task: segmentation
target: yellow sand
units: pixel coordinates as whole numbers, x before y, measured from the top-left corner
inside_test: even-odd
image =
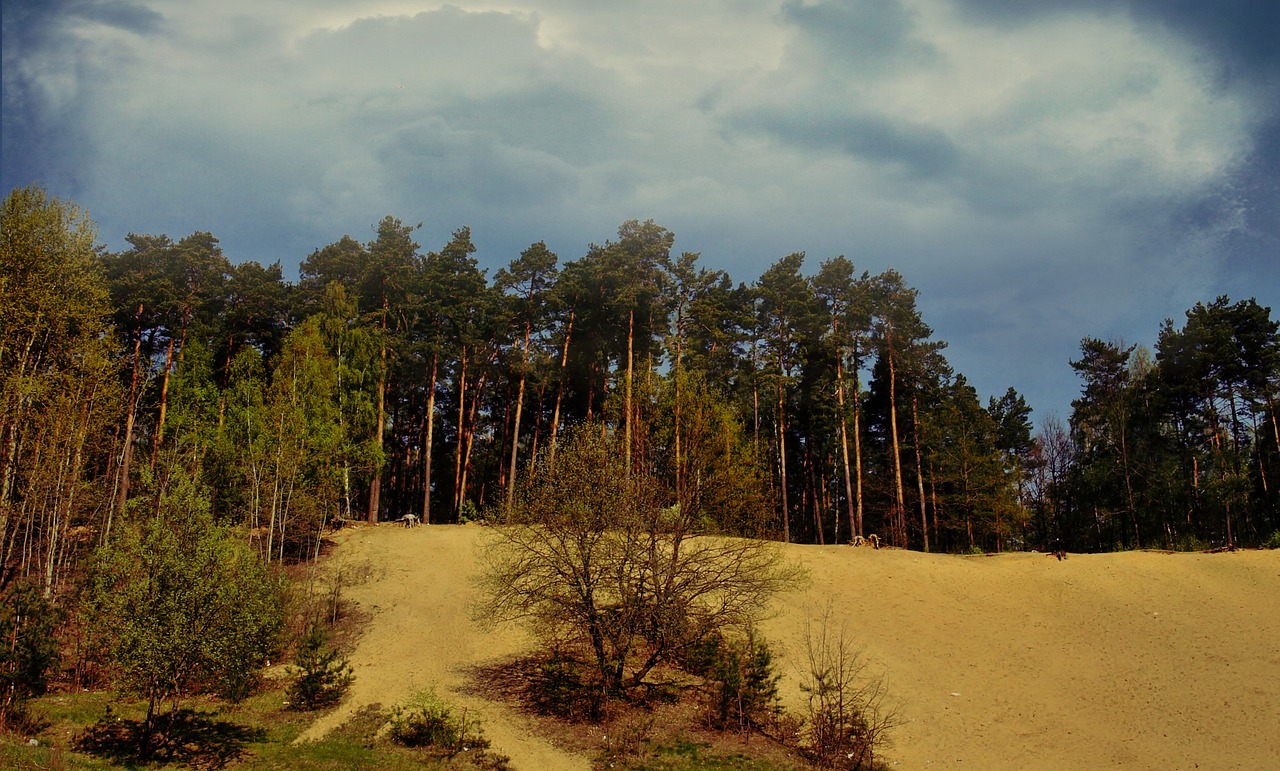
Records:
[[[1042,554],[965,557],[851,547],[789,546],[786,554],[807,566],[812,579],[804,591],[779,599],[779,611],[763,628],[778,652],[785,700],[799,709],[804,618],[820,615],[825,607],[859,644],[870,670],[886,675],[889,697],[904,719],[884,757],[896,768],[1078,769],[1280,769],[1280,551],[1215,554],[1133,553],[1071,556],[1063,562]],[[518,629],[481,630],[471,618],[476,545],[484,528],[427,526],[411,529],[383,525],[344,530],[329,566],[367,566],[369,578],[344,592],[373,618],[350,659],[357,676],[349,696],[336,711],[319,719],[303,738],[318,738],[368,703],[389,706],[428,685],[480,714],[495,751],[509,755],[516,769],[586,769],[590,763],[532,733],[530,721],[503,705],[463,693],[470,666],[500,661],[529,649],[529,638]]]

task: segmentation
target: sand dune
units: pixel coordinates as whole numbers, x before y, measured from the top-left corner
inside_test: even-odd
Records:
[[[1280,768],[1280,551],[1190,554],[1134,553],[1071,556],[1063,562],[1038,554],[967,557],[845,547],[789,546],[786,553],[808,567],[812,578],[805,590],[781,599],[763,631],[779,651],[785,698],[797,708],[803,703],[798,684],[804,646],[802,622],[827,608],[861,646],[870,669],[885,674],[889,692],[903,719],[885,756],[899,768],[1059,769]],[[469,666],[502,660],[527,649],[529,641],[518,629],[480,630],[470,617],[476,546],[484,528],[432,526],[409,530],[387,525],[344,530],[328,568],[365,566],[368,578],[344,593],[373,618],[351,659],[358,676],[349,697],[337,711],[318,720],[306,737],[319,737],[367,703],[391,704],[429,685],[480,713],[495,748],[521,769],[587,769],[588,758],[564,751],[532,733],[529,721],[502,705],[463,693]]]

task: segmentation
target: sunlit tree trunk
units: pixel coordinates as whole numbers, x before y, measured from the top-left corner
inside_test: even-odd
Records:
[[[427,402],[426,429],[423,460],[422,524],[430,524],[430,509],[432,462],[433,449],[434,445],[435,406],[438,369],[438,352],[433,353],[430,381],[430,389]]]
[[[896,379],[895,358],[892,345],[892,330],[886,328],[886,348],[888,352],[889,380],[889,394],[891,447],[894,472],[895,507],[893,514],[894,539],[895,545],[906,547],[905,528],[905,501],[901,463],[896,405]]]
[[[549,444],[549,459],[554,462],[562,403],[567,373],[567,362],[576,312],[571,310],[567,327],[560,365],[560,375],[550,429]]]
[[[454,495],[452,513],[456,521],[460,512],[462,489],[462,477],[464,458],[464,454],[466,394],[467,347],[463,345],[460,360],[458,417],[455,456],[455,472]]]
[[[634,308],[629,311],[628,322],[627,355],[627,362],[625,378],[624,414],[625,468],[628,479],[631,473],[633,436],[632,418],[633,406],[633,369],[634,357],[633,352],[634,330]]]
[[[919,500],[921,529],[923,536],[923,551],[930,552],[930,543],[926,501],[924,486],[921,446],[921,427],[918,406],[918,395],[913,394],[912,398],[913,418],[915,425],[915,451],[917,484]]]
[[[140,374],[140,356],[141,336],[140,332],[135,340],[133,359],[133,367],[121,457],[118,473],[117,499],[113,508],[109,513],[103,537],[104,542],[109,538],[112,522],[112,512],[123,512],[128,499],[130,483],[130,472],[133,444],[133,433],[137,411]],[[143,310],[140,304],[138,311],[139,316]]]
[[[523,352],[520,376],[516,398],[509,471],[507,486],[506,508],[509,513],[514,502],[518,452],[523,403],[529,359],[529,351],[531,332],[531,325],[526,322],[523,344]]]
[[[386,335],[387,325],[388,301],[384,294],[381,324],[382,332],[380,350],[381,365],[378,386],[375,442],[380,455],[384,446],[385,420],[385,400],[388,376]],[[380,464],[372,470],[367,520],[370,524],[376,524],[379,519],[382,469]]]
[[[843,352],[838,352],[837,359],[837,387],[838,403],[840,414],[841,446],[846,497],[846,508],[850,534],[850,538],[861,534],[858,519],[855,513],[854,491],[852,485],[852,475],[850,465],[848,427],[844,383]]]
[[[782,364],[780,360],[777,390],[777,434],[778,448],[779,482],[783,515],[784,537],[784,542],[790,543],[788,488],[787,480],[785,429],[785,417],[784,388],[782,374]]]

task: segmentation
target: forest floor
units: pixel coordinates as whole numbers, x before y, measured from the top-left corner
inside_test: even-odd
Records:
[[[792,545],[785,554],[808,568],[811,580],[803,590],[781,597],[763,630],[777,657],[784,703],[800,712],[806,621],[827,613],[860,648],[869,674],[884,676],[888,703],[900,717],[884,757],[890,767],[1011,769],[1114,768],[1267,768],[1280,761],[1280,550],[1209,554],[1140,552],[1070,556],[1062,561],[1038,552],[977,556],[936,555],[890,549]],[[331,577],[341,571],[343,598],[369,617],[350,657],[357,678],[342,705],[309,726],[299,740],[320,738],[370,704],[392,705],[428,687],[478,715],[495,751],[508,756],[515,769],[587,769],[596,755],[579,737],[558,736],[542,722],[477,688],[484,667],[503,664],[531,651],[531,639],[518,627],[489,628],[472,617],[476,601],[477,546],[486,530],[480,526],[403,528],[387,525],[345,528],[334,536],[336,546],[325,567]]]

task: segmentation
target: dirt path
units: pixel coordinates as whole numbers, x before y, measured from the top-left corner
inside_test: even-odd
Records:
[[[1143,553],[1071,556],[1063,562],[1038,554],[966,557],[859,548],[790,546],[787,553],[810,568],[810,587],[778,603],[787,610],[767,622],[763,631],[779,650],[785,696],[795,708],[804,704],[798,687],[803,651],[803,621],[830,602],[832,614],[862,646],[871,669],[885,672],[889,691],[904,719],[886,756],[899,768],[1052,769],[1280,768],[1280,551],[1206,555]],[[480,714],[496,751],[510,756],[516,769],[588,769],[588,758],[563,751],[533,734],[527,719],[501,705],[463,692],[467,667],[500,661],[529,648],[527,638],[516,629],[481,630],[470,618],[478,527],[422,527],[410,530],[385,525],[343,531],[330,566],[369,566],[369,580],[344,592],[373,618],[351,659],[357,677],[349,697],[337,711],[319,720],[304,736],[315,739],[343,722],[361,706],[375,702],[387,707],[428,685]]]
[[[468,667],[502,660],[527,649],[528,638],[515,629],[481,630],[469,615],[476,594],[470,579],[476,571],[475,550],[479,527],[426,526],[410,529],[389,525],[346,529],[337,535],[338,546],[328,570],[344,567],[350,572],[367,574],[367,580],[344,590],[344,596],[373,616],[350,659],[356,678],[347,698],[335,711],[317,720],[300,739],[315,740],[348,720],[360,707],[377,702],[388,709],[418,690],[433,687],[441,695],[479,716],[494,751],[511,757],[514,769],[590,769],[589,758],[565,752],[533,733],[526,718],[503,705],[464,693]]]

